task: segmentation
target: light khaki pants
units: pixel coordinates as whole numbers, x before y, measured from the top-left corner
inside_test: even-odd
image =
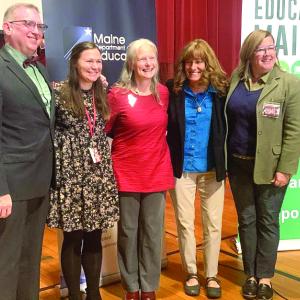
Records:
[[[204,274],[206,278],[216,276],[218,272],[218,261],[220,249],[222,222],[222,218],[224,199],[224,181],[217,183],[215,172],[209,172],[205,173],[184,173],[180,179],[176,179],[175,189],[170,191],[171,196],[175,212],[179,242],[180,253],[184,270],[190,274],[197,274],[196,249],[195,228],[194,224],[195,220],[195,198],[196,192],[198,189],[201,199],[201,208],[203,235],[204,267]]]

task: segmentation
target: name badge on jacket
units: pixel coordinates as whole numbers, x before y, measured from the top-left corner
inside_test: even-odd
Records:
[[[271,118],[278,118],[280,114],[280,104],[278,103],[264,103],[262,113],[263,116]]]

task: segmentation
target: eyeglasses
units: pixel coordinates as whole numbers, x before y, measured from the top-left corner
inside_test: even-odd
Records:
[[[267,51],[268,51],[272,52],[276,50],[276,46],[274,45],[270,45],[270,46],[259,48],[258,47],[255,51],[255,53],[262,55],[267,53]]]
[[[41,24],[31,20],[18,20],[16,21],[12,21],[8,22],[13,24],[16,23],[20,23],[26,27],[31,30],[34,30],[36,26],[37,28],[40,33],[44,33],[48,27],[46,24]]]

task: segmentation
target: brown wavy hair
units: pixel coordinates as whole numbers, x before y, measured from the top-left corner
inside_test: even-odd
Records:
[[[215,53],[208,43],[202,39],[195,39],[187,44],[183,49],[180,55],[175,68],[174,85],[174,92],[177,93],[181,91],[184,84],[188,79],[185,72],[185,65],[186,61],[197,59],[201,59],[205,64],[205,68],[199,81],[200,85],[208,86],[210,84],[214,87],[219,94],[223,96],[226,95],[229,83],[227,79],[226,74],[222,68],[217,58]]]
[[[63,105],[74,113],[77,117],[85,117],[85,111],[84,104],[82,98],[82,92],[80,86],[79,77],[78,75],[77,64],[82,52],[86,50],[93,49],[97,49],[99,52],[101,54],[99,49],[95,43],[89,42],[83,42],[76,45],[72,50],[69,63],[69,73],[68,78],[63,85],[61,89],[61,95],[60,100]],[[109,119],[109,108],[106,99],[106,93],[101,81],[100,76],[92,85],[92,89],[94,93],[96,108],[98,113],[101,113],[104,119]]]

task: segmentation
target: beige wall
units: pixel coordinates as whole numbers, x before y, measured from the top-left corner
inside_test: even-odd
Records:
[[[8,7],[16,3],[23,2],[30,3],[36,5],[42,13],[42,0],[1,0],[0,9],[0,27],[2,30],[2,25],[3,17],[4,13]],[[47,0],[50,1],[52,0]]]

